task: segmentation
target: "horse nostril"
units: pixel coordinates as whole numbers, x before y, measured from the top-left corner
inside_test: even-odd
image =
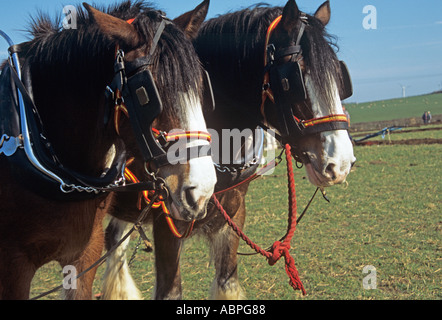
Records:
[[[351,162],[351,168],[353,168],[354,164],[355,166],[356,160],[355,160]]]
[[[184,190],[185,195],[185,198],[187,203],[190,208],[195,209],[197,206],[198,205],[195,193],[195,187],[189,187]]]
[[[335,180],[337,178],[336,176],[335,167],[336,167],[334,163],[330,163],[330,165],[329,163],[325,169],[325,173],[329,176],[331,180]]]

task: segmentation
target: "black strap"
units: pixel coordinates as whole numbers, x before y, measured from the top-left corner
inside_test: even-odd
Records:
[[[295,46],[291,46],[284,48],[278,49],[275,53],[274,59],[277,60],[283,57],[290,55],[296,55],[300,54],[302,50],[300,45],[293,45]]]

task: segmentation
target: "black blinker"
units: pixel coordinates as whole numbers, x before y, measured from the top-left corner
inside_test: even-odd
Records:
[[[302,73],[300,65],[297,61],[292,61],[281,65],[277,65],[273,66],[270,70],[270,79],[271,87],[275,95],[275,98],[283,103],[288,103],[292,104],[301,102],[307,99],[307,95],[306,92]]]
[[[340,61],[340,66],[342,78],[342,84],[340,90],[340,96],[341,100],[345,100],[353,95],[353,90],[352,83],[349,71],[345,63],[346,62]]]
[[[129,118],[144,159],[146,162],[155,159],[163,159],[165,156],[165,152],[153,135],[152,130],[152,122],[161,114],[163,107],[159,94],[152,75],[149,69],[145,69],[135,74],[127,79],[127,83],[124,87],[123,95],[125,99],[125,103],[129,113]]]

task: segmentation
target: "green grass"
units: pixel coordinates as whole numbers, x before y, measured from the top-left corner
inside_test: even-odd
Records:
[[[416,117],[421,117],[425,111],[430,111],[433,115],[442,114],[442,93],[434,94],[410,97],[406,98],[379,101],[355,104],[357,103],[349,103],[345,105],[351,116],[351,123],[370,122],[382,120],[389,120]]]
[[[309,211],[298,227],[292,242],[292,254],[308,295],[304,297],[290,287],[284,268],[284,259],[270,267],[262,256],[242,256],[239,260],[239,274],[241,283],[249,299],[276,299],[280,300],[303,299],[309,300],[324,299],[398,299],[442,299],[442,289],[441,235],[442,229],[441,206],[442,144],[412,146],[394,145],[355,147],[355,154],[358,160],[354,169],[348,178],[348,186],[337,186],[327,190],[331,203],[327,203],[319,195],[314,201]],[[283,162],[272,175],[266,176],[252,183],[247,199],[248,216],[245,231],[253,240],[263,247],[269,246],[283,235],[287,227],[287,195],[285,167]],[[208,247],[203,239],[195,237],[186,242],[182,263],[182,270],[184,299],[207,299],[214,272],[210,260]],[[139,252],[132,267],[132,273],[146,300],[151,298],[154,286],[153,254]],[[53,263],[40,270],[33,284],[33,294],[60,284],[59,267]],[[305,170],[295,170],[298,206],[300,212],[315,190],[306,179]],[[367,290],[363,288],[363,267],[373,265],[377,271],[377,290]],[[100,279],[104,267],[100,267],[94,292],[99,293]],[[251,252],[245,245],[241,243],[240,252]],[[442,138],[442,130],[434,131],[435,138]],[[50,299],[58,298],[56,293]]]

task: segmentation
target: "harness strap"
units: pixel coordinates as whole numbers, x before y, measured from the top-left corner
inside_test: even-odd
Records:
[[[303,128],[301,132],[304,135],[309,135],[318,133],[326,131],[341,130],[347,130],[349,129],[347,116],[344,114],[336,114],[328,116],[306,120],[301,120],[295,117],[294,118]]]
[[[161,208],[161,209],[165,215],[166,221],[173,235],[178,238],[187,238],[191,235],[193,228],[195,220],[192,221],[186,231],[182,235],[179,231],[175,224],[168,208],[165,203],[165,199],[161,195],[157,195],[153,188],[152,188],[150,192],[146,190],[142,190],[139,195],[137,206],[140,211],[142,208],[142,199],[149,206],[152,208]],[[125,178],[130,181],[135,185],[140,183],[140,181],[130,169],[126,168],[133,162],[134,158],[128,160],[124,173]],[[152,198],[156,199],[152,204]]]
[[[26,112],[24,122],[27,130],[31,133],[33,138],[29,150],[25,150],[27,157],[34,167],[42,174],[51,180],[60,184],[60,190],[64,193],[70,193],[73,189],[80,191],[97,194],[108,191],[107,188],[112,188],[117,186],[117,181],[123,165],[124,152],[118,157],[116,157],[111,167],[104,176],[99,178],[84,176],[67,168],[60,163],[52,149],[46,140],[45,146],[40,139],[42,131],[42,123],[37,109],[31,96],[10,61],[10,73],[14,84],[20,94]]]

